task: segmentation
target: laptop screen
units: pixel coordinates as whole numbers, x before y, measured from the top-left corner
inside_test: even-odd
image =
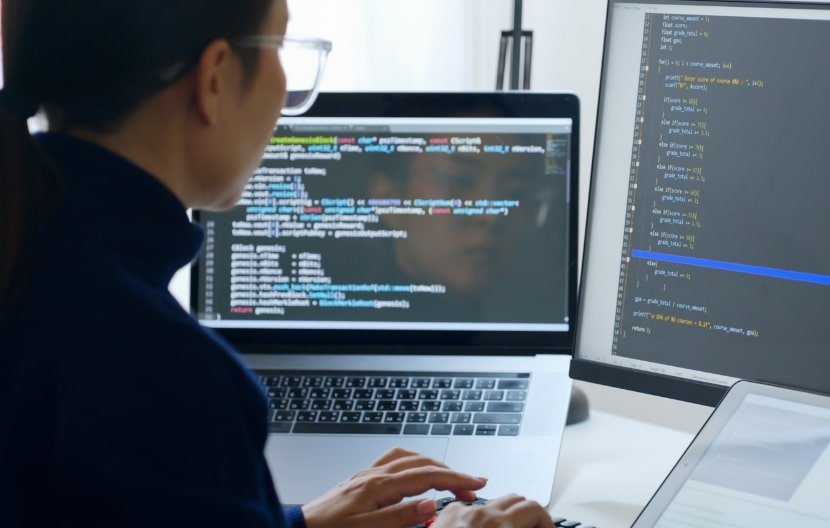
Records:
[[[576,214],[576,104],[573,95],[519,94],[358,94],[323,94],[310,115],[281,119],[261,162],[235,208],[224,213],[197,211],[196,219],[206,232],[206,244],[193,273],[193,307],[200,322],[220,331],[281,340],[295,332],[306,342],[338,336],[356,345],[382,334],[388,343],[418,334],[419,340],[457,343],[472,340],[494,343],[552,346],[569,345],[575,305]]]
[[[830,507],[827,502],[827,490],[830,483],[830,400],[827,396],[743,381],[736,384],[716,410],[634,524],[634,528],[659,527],[694,527],[727,526],[739,528],[758,526],[788,526],[825,527],[830,524]]]

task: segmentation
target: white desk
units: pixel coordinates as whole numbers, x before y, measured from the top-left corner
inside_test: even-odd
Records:
[[[615,396],[619,400],[628,399],[643,419],[624,416],[595,407],[590,394],[591,409],[588,421],[566,427],[550,507],[553,516],[566,518],[601,528],[628,528],[684,451],[707,416],[711,409],[695,406],[690,409],[683,403],[676,404],[688,425],[685,431],[648,422],[655,416],[650,400],[637,401],[642,398],[651,398],[619,391]],[[657,407],[675,404],[663,402],[657,402]],[[663,412],[667,409],[656,409]]]

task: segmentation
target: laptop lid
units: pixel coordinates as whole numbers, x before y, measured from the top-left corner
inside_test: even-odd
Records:
[[[635,522],[633,528],[660,527],[697,527],[728,526],[739,527],[774,526],[826,527],[830,525],[830,503],[826,500],[830,484],[830,396],[741,380],[731,388]]]
[[[576,311],[579,105],[576,95],[564,93],[362,93],[322,93],[306,116],[281,118],[261,163],[234,209],[221,213],[195,211],[194,218],[206,231],[206,243],[191,273],[191,306],[197,317],[247,353],[290,351],[361,352],[492,354],[510,350],[516,354],[571,353]]]

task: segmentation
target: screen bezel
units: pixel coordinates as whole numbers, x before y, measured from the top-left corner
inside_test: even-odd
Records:
[[[234,344],[245,348],[247,352],[268,351],[270,345],[290,345],[296,349],[313,351],[319,346],[325,346],[327,352],[351,352],[357,347],[361,352],[392,353],[404,350],[427,354],[465,353],[486,354],[503,354],[505,345],[521,354],[552,353],[572,354],[576,327],[577,306],[578,236],[579,99],[575,94],[562,92],[322,92],[304,117],[444,117],[463,108],[491,108],[493,111],[470,113],[470,117],[569,118],[573,124],[570,149],[571,180],[568,190],[571,205],[569,213],[568,270],[570,278],[567,295],[570,326],[567,331],[537,332],[388,330],[341,330],[213,328],[215,332]],[[190,298],[192,308],[198,306],[199,258],[192,263]],[[193,211],[194,222],[198,222],[199,212]]]

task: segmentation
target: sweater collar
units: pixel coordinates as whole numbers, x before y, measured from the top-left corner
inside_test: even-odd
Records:
[[[135,262],[154,279],[166,285],[176,271],[192,261],[202,244],[204,236],[201,228],[191,223],[184,206],[172,192],[154,176],[123,158],[95,144],[63,134],[48,133],[36,135],[36,140],[47,155],[58,166],[62,187],[58,219],[73,229],[88,229],[89,233],[66,233],[73,238],[93,237],[99,243]]]

